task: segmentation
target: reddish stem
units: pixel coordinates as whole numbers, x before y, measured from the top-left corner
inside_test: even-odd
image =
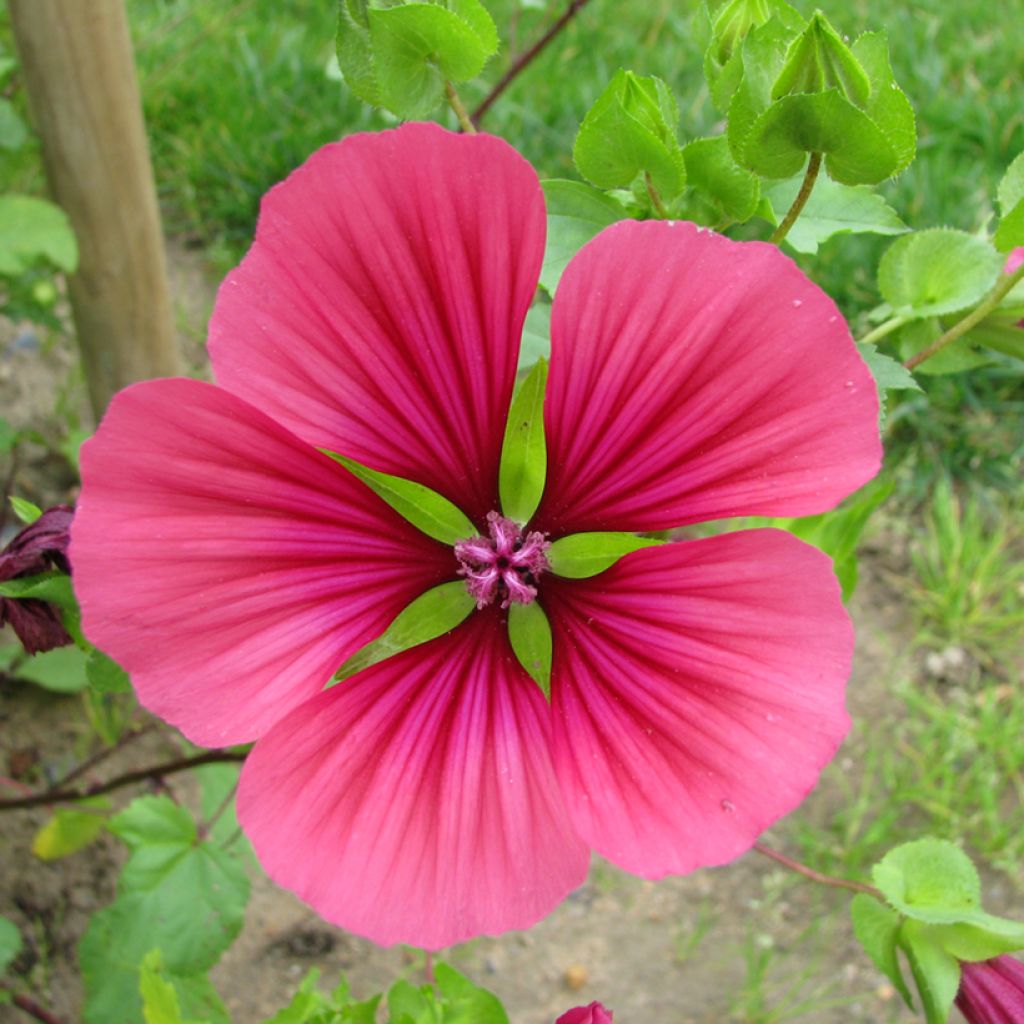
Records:
[[[880,891],[872,886],[858,882],[827,875],[816,871],[785,855],[762,844],[754,844],[754,850],[793,871],[815,882],[828,886],[866,894],[880,900],[884,899]]]

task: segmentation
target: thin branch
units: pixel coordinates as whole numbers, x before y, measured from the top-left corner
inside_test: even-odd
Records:
[[[654,185],[650,172],[645,171],[644,176],[645,187],[654,209],[659,218],[664,219],[668,219],[668,213],[661,198]]]
[[[97,752],[80,763],[52,784],[51,789],[57,789],[79,778],[98,765],[123,749],[136,739],[154,730],[156,725],[150,723],[137,730],[132,730],[127,732],[111,746],[102,748]]]
[[[54,788],[32,796],[0,801],[0,812],[27,808],[56,803],[76,802],[113,791],[135,783],[153,779],[158,779],[210,763],[244,761],[247,754],[224,750],[211,750],[199,755],[177,759],[122,774],[102,783],[79,789],[62,789]]]
[[[905,361],[903,365],[906,369],[911,370],[930,358],[962,336],[975,326],[997,307],[1001,301],[1018,282],[1024,279],[1024,263],[1012,273],[1000,275],[990,293],[977,308],[944,333],[930,345]]]
[[[542,36],[512,62],[507,70],[473,112],[472,117],[473,122],[478,124],[497,100],[512,83],[564,28],[568,23],[590,0],[571,0],[563,13]]]
[[[811,154],[807,169],[799,191],[792,205],[782,221],[770,237],[769,242],[776,244],[780,244],[798,218],[810,196],[820,169],[823,154],[815,152]]]
[[[10,993],[12,1003],[31,1017],[43,1024],[65,1024],[62,1020],[27,996],[13,992],[6,984],[0,984],[0,989]]]
[[[452,83],[446,80],[445,83],[445,93],[451,107],[455,113],[463,132],[467,134],[475,134],[477,130],[472,119],[466,109]]]
[[[902,317],[894,317],[873,329],[858,340],[858,344],[873,344],[880,340],[908,322],[906,318]]]
[[[773,860],[791,870],[815,882],[834,888],[839,888],[872,896],[877,899],[884,900],[880,891],[872,886],[858,882],[827,875],[816,871],[787,856],[760,843],[756,843],[753,848],[757,852]]]

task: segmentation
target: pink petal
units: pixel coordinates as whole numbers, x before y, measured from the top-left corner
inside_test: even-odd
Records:
[[[754,530],[638,551],[595,578],[568,583],[545,578],[544,599],[554,630],[553,707],[555,765],[575,828],[598,852],[630,872],[653,878],[729,861],[748,849],[765,828],[802,802],[849,728],[842,698],[853,651],[853,635],[827,556],[778,530]]]
[[[876,474],[881,459],[876,388],[834,303],[771,244],[733,241],[686,223],[624,222],[602,231],[569,265],[555,297],[552,320],[552,358],[545,407],[550,477],[538,518],[540,528],[560,533],[593,530],[655,530],[730,515],[801,515],[825,511]]]
[[[239,792],[239,817],[265,870],[276,882],[298,894],[329,921],[385,945],[401,942],[432,949],[534,923],[584,880],[589,853],[570,827],[551,765],[549,712],[543,694],[518,665],[508,645],[504,625],[494,612],[477,612],[455,632],[372,667],[302,705],[257,743],[245,766]]]
[[[250,741],[301,702],[316,694],[348,655],[378,634],[412,598],[456,570],[452,553],[408,525],[348,473],[245,402],[210,384],[178,379],[137,384],[115,397],[95,437],[82,449],[83,492],[72,527],[71,559],[87,637],[128,669],[140,699],[152,711],[181,728],[193,742],[214,746]]]
[[[478,520],[497,505],[497,468],[524,318],[537,284],[546,235],[543,198],[535,172],[509,145],[494,136],[459,136],[432,124],[409,124],[388,132],[354,135],[322,149],[264,198],[255,242],[246,258],[221,287],[210,328],[210,349],[218,382],[276,418],[313,445],[337,451],[377,469],[415,480],[438,490]]]

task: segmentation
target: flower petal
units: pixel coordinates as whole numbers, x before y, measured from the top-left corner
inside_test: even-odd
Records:
[[[686,223],[624,222],[604,230],[573,259],[563,277],[553,306],[551,367],[545,406],[549,478],[536,524],[557,534],[595,530],[656,530],[730,515],[801,515],[825,511],[876,474],[881,459],[876,388],[834,303],[771,244],[736,242]]]
[[[349,654],[381,632],[412,598],[455,571],[452,553],[410,526],[352,476],[247,403],[210,384],[178,379],[136,384],[115,397],[97,433],[82,449],[83,493],[73,522],[70,555],[87,637],[129,670],[141,702],[203,745],[223,745],[252,740],[299,703],[317,693]]]
[[[218,383],[256,405],[314,445],[336,451],[379,470],[416,480],[442,493],[478,521],[497,505],[497,471],[524,318],[537,284],[546,233],[543,197],[535,172],[510,146],[493,136],[459,136],[432,124],[409,124],[388,132],[354,135],[320,150],[264,199],[255,241],[247,257],[222,285],[210,327],[210,349]]]
[[[748,849],[763,830],[802,801],[848,730],[843,694],[853,650],[853,635],[827,556],[779,530],[754,530],[637,551],[601,575],[582,582],[545,579],[544,598],[555,636],[552,687],[555,765],[576,829],[598,852],[630,872],[653,878],[729,861]]]
[[[301,706],[258,742],[246,763],[239,791],[239,818],[265,870],[279,884],[297,893],[329,921],[385,945],[401,942],[432,949],[534,923],[584,880],[589,852],[570,827],[551,764],[549,711],[541,692],[515,661],[498,614],[479,611],[452,633],[365,670]]]

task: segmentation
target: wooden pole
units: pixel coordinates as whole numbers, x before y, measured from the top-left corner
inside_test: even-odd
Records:
[[[137,380],[180,373],[180,354],[174,334],[162,234],[126,15],[122,0],[8,0],[13,31],[35,124],[41,138],[46,171],[53,196],[69,216],[80,250],[79,270],[69,279],[69,290],[91,403],[98,419],[115,391]]]

